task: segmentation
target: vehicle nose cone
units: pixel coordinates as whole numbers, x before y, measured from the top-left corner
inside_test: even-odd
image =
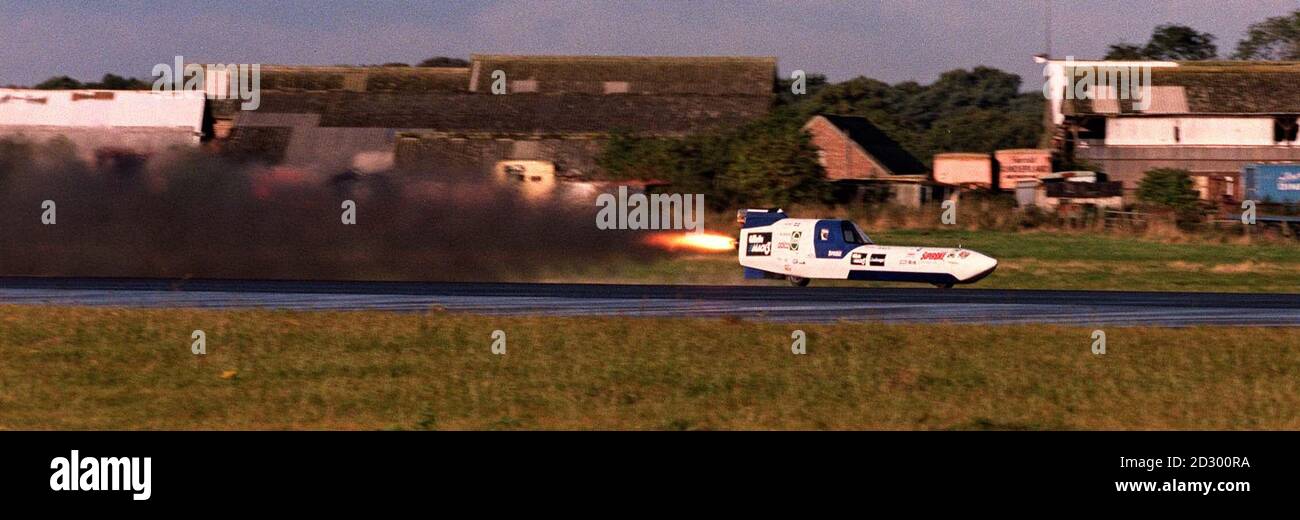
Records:
[[[966,281],[975,281],[983,278],[991,273],[995,269],[998,264],[997,260],[981,253],[971,252],[971,255],[966,259],[964,269],[969,275]]]

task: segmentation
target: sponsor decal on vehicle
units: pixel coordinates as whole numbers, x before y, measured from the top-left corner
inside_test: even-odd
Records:
[[[959,257],[963,259],[967,258],[970,254],[970,252],[968,251],[963,250],[958,253]]]
[[[941,260],[945,258],[945,252],[926,252],[921,255],[921,260]]]
[[[870,259],[870,266],[879,267],[883,267],[885,264],[886,254],[871,254]]]
[[[850,257],[850,261],[852,265],[866,265],[867,261],[867,255],[863,253],[852,253]]]
[[[747,240],[746,256],[770,256],[772,252],[771,233],[749,233]]]
[[[842,251],[838,250],[830,250],[832,251],[828,251],[828,256],[831,257],[842,257]]]

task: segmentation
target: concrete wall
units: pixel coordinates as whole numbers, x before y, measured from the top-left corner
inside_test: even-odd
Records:
[[[1155,168],[1179,168],[1189,170],[1193,175],[1216,177],[1223,179],[1232,178],[1239,193],[1240,181],[1236,180],[1245,164],[1261,162],[1291,162],[1300,161],[1300,146],[1274,146],[1234,146],[1230,147],[1196,146],[1097,146],[1081,147],[1076,150],[1077,157],[1093,162],[1113,180],[1123,182],[1125,191],[1130,192],[1136,189],[1145,172]]]
[[[1105,144],[1109,146],[1172,145],[1262,146],[1273,145],[1273,119],[1269,117],[1122,117],[1108,119]]]
[[[934,181],[941,183],[956,186],[970,186],[991,187],[992,183],[993,159],[989,154],[975,153],[944,153],[935,155],[933,159]]]
[[[290,165],[312,167],[326,173],[337,173],[352,167],[360,156],[376,153],[393,153],[393,130],[380,128],[294,128],[289,140],[283,163]]]
[[[397,170],[409,175],[430,175],[436,177],[449,177],[455,180],[490,179],[498,162],[506,160],[522,160],[549,161],[556,166],[556,175],[562,178],[587,178],[597,169],[596,160],[604,141],[592,138],[548,138],[544,139],[516,138],[478,138],[431,133],[427,134],[404,134],[397,139],[395,160]]]
[[[202,132],[205,101],[202,92],[172,92],[81,90],[55,91],[20,89],[0,89],[0,126],[60,127],[183,128],[197,134]]]

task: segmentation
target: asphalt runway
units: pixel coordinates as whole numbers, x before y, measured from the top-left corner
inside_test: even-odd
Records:
[[[573,316],[594,315],[696,317],[734,316],[769,321],[798,322],[857,321],[983,323],[987,324],[1046,323],[1082,325],[1153,325],[1168,326],[1213,325],[1300,326],[1300,294],[1269,294],[965,289],[848,287],[788,287],[757,284],[726,286],[509,283],[365,282],[0,277],[0,304],[210,308],[271,308],[301,310],[374,310],[416,312],[439,308],[449,311],[499,315]]]

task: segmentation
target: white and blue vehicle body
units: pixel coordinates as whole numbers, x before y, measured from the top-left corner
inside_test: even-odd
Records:
[[[989,275],[997,266],[997,260],[980,253],[961,248],[886,246],[874,244],[852,221],[839,219],[792,219],[780,210],[751,210],[742,212],[743,223],[738,240],[738,258],[747,278],[784,278],[797,285],[806,285],[810,279],[824,279],[929,283],[941,287],[972,283]]]

